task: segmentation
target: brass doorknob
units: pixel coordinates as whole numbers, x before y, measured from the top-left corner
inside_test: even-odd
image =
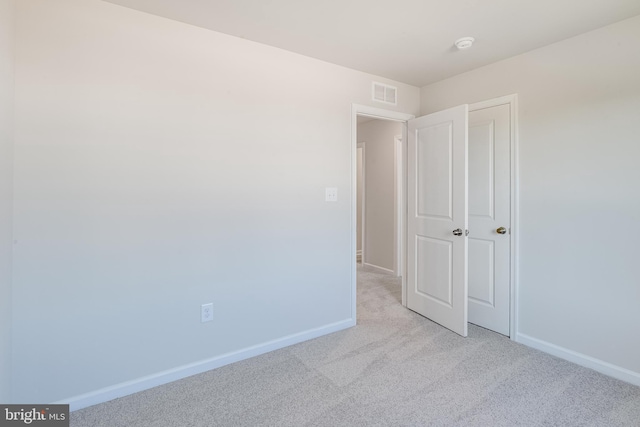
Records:
[[[496,232],[499,234],[506,234],[507,231],[505,227],[500,227],[496,229]]]

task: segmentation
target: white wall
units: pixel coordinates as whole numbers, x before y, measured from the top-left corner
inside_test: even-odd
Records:
[[[351,103],[370,104],[371,80],[380,78],[258,44],[94,0],[22,0],[17,4],[16,87],[14,308],[14,400],[46,402],[63,399],[318,328],[351,319]],[[399,111],[415,114],[419,108],[419,89],[392,81],[399,87]],[[214,303],[214,322],[201,325],[199,315],[201,303]],[[339,202],[324,203],[324,187],[339,187]]]
[[[14,72],[14,16],[15,4],[14,0],[0,0],[0,402],[10,402],[11,366],[11,317],[12,313],[11,296],[12,210],[12,194],[13,134]]]
[[[365,143],[365,234],[364,263],[390,270],[394,270],[394,136],[402,134],[402,124],[398,122],[382,120],[373,120],[358,125],[357,134],[358,142]]]
[[[422,88],[422,115],[463,103],[470,103],[513,93],[519,93],[520,243],[519,340],[594,366],[640,384],[640,276],[638,272],[638,243],[640,239],[640,119],[640,16]]]

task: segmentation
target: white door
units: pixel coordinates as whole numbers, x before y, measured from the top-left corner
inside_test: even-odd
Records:
[[[467,160],[468,105],[456,107],[408,121],[407,214],[407,307],[463,336],[467,336],[467,236]]]
[[[469,112],[469,196],[468,200],[469,222],[468,252],[469,264],[468,278],[469,294],[469,322],[508,336],[509,332],[510,298],[510,146],[510,104],[506,104]]]

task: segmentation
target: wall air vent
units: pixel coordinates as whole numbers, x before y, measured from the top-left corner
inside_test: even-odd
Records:
[[[372,97],[373,101],[375,101],[393,105],[397,105],[397,88],[392,86],[377,82],[373,82],[372,87]]]

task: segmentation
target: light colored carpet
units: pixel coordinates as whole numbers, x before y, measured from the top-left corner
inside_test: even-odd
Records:
[[[393,277],[358,269],[358,326],[349,329],[129,396],[71,413],[71,426],[111,427],[182,426],[528,426],[640,426],[640,388],[614,379],[515,343],[498,334],[470,325],[469,337],[465,339],[402,307],[400,303],[400,282]]]

